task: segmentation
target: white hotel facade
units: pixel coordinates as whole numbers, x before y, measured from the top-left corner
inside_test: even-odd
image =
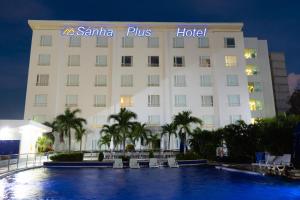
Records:
[[[154,129],[165,123],[169,123],[174,115],[183,110],[190,110],[194,116],[201,118],[204,122],[204,128],[209,129],[218,128],[241,119],[249,123],[255,118],[271,117],[275,115],[275,110],[267,43],[256,38],[245,38],[242,31],[243,23],[177,23],[99,22],[67,21],[51,21],[29,20],[29,25],[33,31],[24,119],[33,119],[41,122],[50,121],[68,107],[81,109],[81,117],[87,118],[89,133],[83,140],[85,150],[97,149],[96,144],[100,136],[99,131],[109,115],[118,112],[121,107],[125,107],[137,113],[139,121],[144,122]],[[113,30],[113,35],[98,36],[67,36],[63,34],[66,29],[75,28],[82,27],[102,27]],[[193,35],[177,35],[178,28],[189,30],[201,30]],[[173,137],[171,146],[173,150],[179,148],[179,140]],[[138,28],[140,32],[131,31],[127,37],[129,27]],[[167,140],[162,138],[161,147],[165,148]],[[58,143],[56,148],[61,148]]]

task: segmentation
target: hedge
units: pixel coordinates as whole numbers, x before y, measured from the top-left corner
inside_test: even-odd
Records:
[[[69,161],[73,162],[78,161],[83,161],[83,153],[77,152],[75,153],[62,153],[56,154],[52,156],[50,156],[50,160],[55,161]]]

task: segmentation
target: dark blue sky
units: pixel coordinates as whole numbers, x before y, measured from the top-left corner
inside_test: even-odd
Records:
[[[289,73],[293,72],[300,73],[300,61],[299,57],[300,49],[300,40],[299,36],[300,28],[300,2],[296,3],[290,3],[298,1],[241,0],[154,0],[150,1],[136,0],[123,0],[119,1],[107,0],[86,0],[82,1],[56,0],[1,0],[0,5],[0,98],[0,119],[22,119],[24,110],[28,67],[30,51],[31,35],[31,31],[27,23],[27,19],[62,20],[85,20],[108,21],[158,21],[193,22],[243,22],[245,36],[259,37],[261,39],[267,39],[270,51],[282,51],[286,53],[287,67]]]

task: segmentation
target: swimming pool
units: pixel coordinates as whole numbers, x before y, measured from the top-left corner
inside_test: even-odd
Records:
[[[288,182],[279,178],[258,176],[244,174],[233,172],[220,171],[211,167],[184,167],[175,169],[163,168],[153,169],[145,168],[133,170],[134,169],[122,169],[118,170],[114,169],[80,168],[40,168],[17,173],[0,180],[0,198],[9,199],[73,199],[77,199],[126,200],[132,199],[137,200],[146,200],[150,199],[165,200],[171,199],[174,200],[185,199],[189,200],[200,199],[208,200],[213,199],[259,200],[294,199],[300,199],[300,182],[292,181]]]

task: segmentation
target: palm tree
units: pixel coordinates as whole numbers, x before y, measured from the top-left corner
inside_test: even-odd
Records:
[[[148,139],[149,143],[151,143],[151,147],[153,151],[154,150],[154,146],[155,142],[159,141],[159,136],[157,134],[153,134],[152,136],[152,133]]]
[[[87,132],[87,130],[82,127],[84,126],[79,126],[75,128],[75,138],[77,142],[80,142],[80,152],[82,149],[82,138]]]
[[[78,109],[76,109],[72,111],[68,108],[67,108],[64,113],[64,114],[59,115],[56,117],[56,121],[60,130],[64,133],[64,135],[68,137],[68,141],[69,145],[68,147],[69,153],[71,150],[71,131],[74,130],[76,131],[76,128],[78,128],[84,124],[86,124],[86,120],[82,118],[76,116],[76,114],[82,112]]]
[[[119,133],[121,133],[123,145],[123,152],[125,156],[125,151],[126,139],[128,135],[130,130],[132,129],[134,122],[130,121],[133,119],[136,119],[137,117],[136,113],[133,112],[128,110],[125,108],[121,108],[119,113],[110,115],[108,118],[108,121],[113,120],[116,122],[117,130],[118,128]]]
[[[179,135],[181,142],[184,148],[183,152],[186,153],[187,136],[190,134],[191,134],[191,127],[189,127],[193,124],[197,124],[201,126],[202,126],[202,120],[196,117],[192,116],[191,115],[192,112],[190,111],[183,111],[175,115],[173,120],[177,130],[178,128],[179,130],[178,135]]]
[[[112,126],[105,124],[107,125],[103,125],[102,130],[101,128],[100,134],[104,133],[105,135],[109,135],[113,140],[114,148],[115,150],[115,148],[122,140],[121,136],[117,128],[117,125],[116,124],[110,125]]]
[[[108,149],[110,147],[111,137],[113,137],[109,134],[105,134],[107,135],[102,136],[98,141],[99,148],[101,149],[102,144],[103,145],[107,145]]]
[[[170,141],[171,135],[175,135],[175,137],[177,137],[176,128],[176,127],[174,123],[169,123],[171,124],[166,124],[162,126],[162,130],[161,137],[165,136],[163,135],[168,135],[168,150],[170,150]]]
[[[50,127],[51,129],[51,131],[46,133],[45,132],[45,136],[51,140],[52,141],[52,145],[55,141],[55,138],[54,133],[59,131],[58,129],[57,122],[55,121],[51,122],[47,122],[47,121],[43,123],[44,125]]]
[[[146,141],[147,144],[148,140],[148,136],[151,135],[151,130],[147,128],[146,129],[146,125],[144,122],[143,124],[139,122],[135,122],[133,126],[132,134],[131,135],[131,139],[134,145],[137,140],[140,140],[142,144],[142,141]],[[140,145],[140,151],[141,149],[141,143]]]

